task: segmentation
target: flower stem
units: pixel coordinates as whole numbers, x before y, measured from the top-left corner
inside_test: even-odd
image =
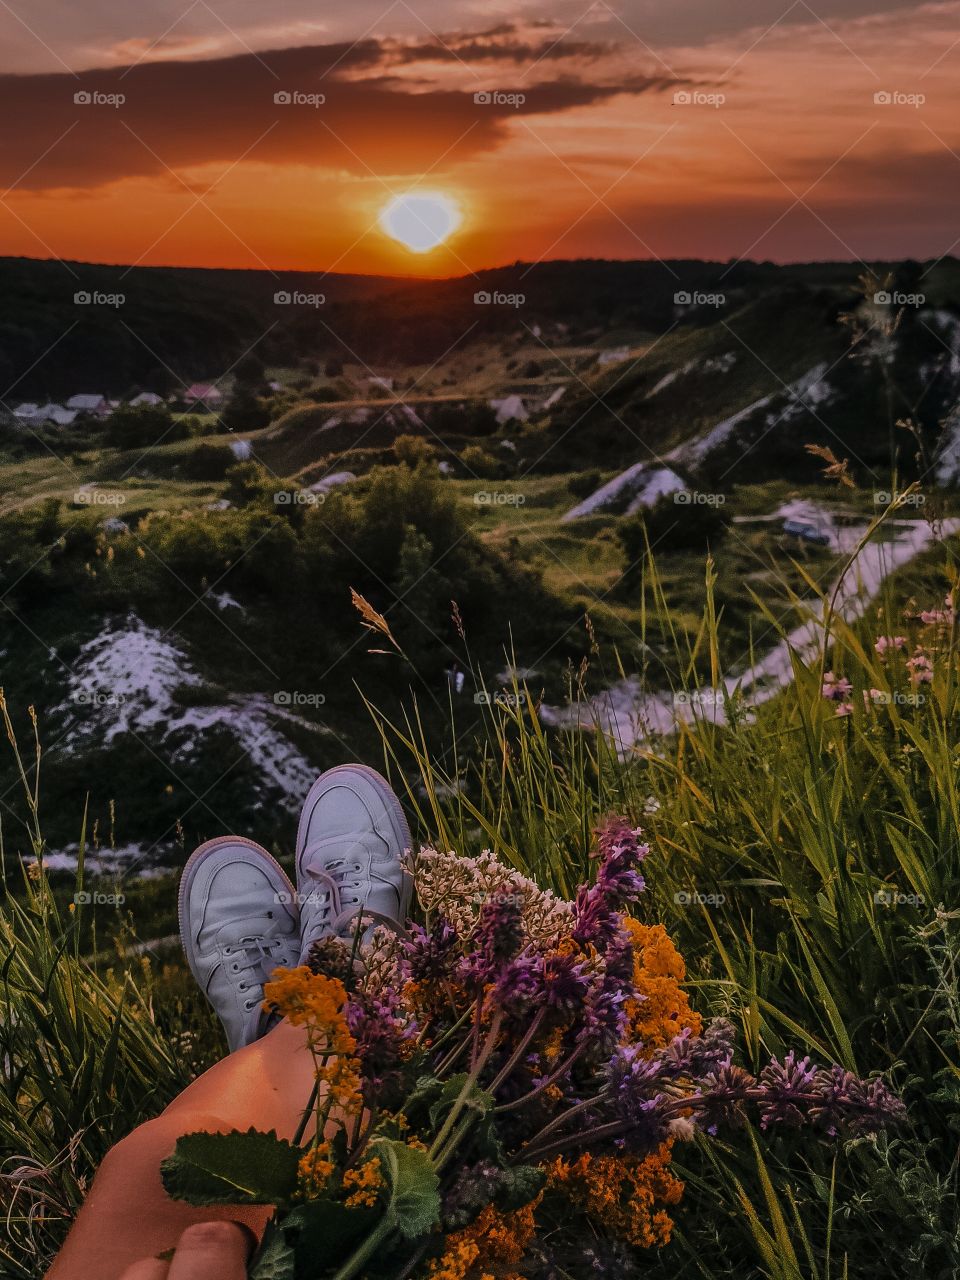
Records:
[[[557,1154],[573,1146],[586,1148],[594,1143],[629,1132],[631,1126],[625,1121],[617,1120],[571,1135],[559,1138],[552,1142],[537,1148],[532,1145],[522,1150],[521,1155],[525,1162],[535,1158],[539,1162],[547,1155]]]
[[[299,1146],[302,1142],[305,1131],[310,1118],[314,1113],[317,1100],[318,1090],[318,1082],[315,1080],[307,1103],[300,1120],[292,1141],[294,1146]]]
[[[430,1159],[434,1160],[451,1132],[457,1119],[476,1083],[497,1042],[502,1021],[502,1013],[498,1010],[493,1016],[488,1034],[478,1054],[477,1058],[430,1149],[429,1154]]]
[[[393,1229],[392,1215],[388,1213],[381,1220],[347,1261],[334,1275],[333,1280],[350,1280],[361,1272],[367,1261],[377,1250]]]
[[[583,1051],[586,1045],[580,1045],[575,1048],[561,1064],[544,1080],[533,1090],[519,1098],[495,1108],[496,1112],[500,1113],[517,1109],[533,1099],[551,1085],[561,1076],[566,1073]]]
[[[541,1008],[536,1013],[527,1031],[508,1061],[489,1086],[489,1091],[493,1094],[508,1077],[523,1055],[539,1028],[546,1013],[546,1008]]]
[[[607,1091],[603,1091],[594,1098],[587,1099],[575,1105],[556,1117],[551,1121],[527,1143],[521,1154],[526,1158],[528,1152],[534,1148],[536,1144],[541,1142],[546,1136],[560,1128],[572,1118],[601,1104],[605,1099]]]

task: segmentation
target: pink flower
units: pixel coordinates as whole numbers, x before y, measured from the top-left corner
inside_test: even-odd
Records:
[[[868,690],[864,690],[863,695],[864,705],[869,706],[883,704],[890,700],[889,695],[882,690],[875,688],[871,688]]]
[[[853,707],[852,703],[846,702],[838,702],[835,713],[839,717],[843,717],[851,715],[853,711]]]
[[[921,621],[926,625],[952,625],[956,616],[953,604],[953,597],[952,592],[945,596],[943,609],[922,611],[919,616]]]
[[[917,646],[914,656],[907,660],[906,666],[910,674],[910,680],[913,685],[932,682],[933,676],[933,666],[930,658],[923,650],[921,646]]]
[[[897,651],[903,650],[906,644],[906,638],[902,636],[880,636],[876,641],[874,647],[876,652],[882,657],[886,655],[889,648]]]
[[[850,694],[852,687],[850,681],[845,678],[836,676],[833,671],[825,672],[822,688],[822,697],[837,701]]]

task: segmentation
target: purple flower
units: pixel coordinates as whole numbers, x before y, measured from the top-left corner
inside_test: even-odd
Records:
[[[487,899],[481,908],[476,930],[470,942],[470,952],[460,963],[460,975],[467,984],[481,986],[496,980],[508,963],[516,957],[524,943],[523,923],[519,904],[514,895],[497,895]]]
[[[798,1060],[794,1051],[789,1051],[781,1064],[775,1056],[761,1073],[760,1083],[764,1093],[759,1100],[760,1128],[765,1129],[774,1123],[781,1123],[791,1127],[798,1127],[804,1123],[811,1095],[820,1070],[806,1056]]]
[[[721,1124],[742,1124],[744,1104],[757,1083],[750,1074],[727,1060],[707,1073],[701,1082],[700,1092],[690,1099],[695,1103],[700,1120],[707,1132],[714,1135]]]
[[[861,1080],[838,1065],[818,1073],[815,1089],[816,1097],[809,1108],[810,1121],[831,1136],[843,1128],[856,1133],[874,1132],[892,1123],[901,1122],[905,1115],[904,1105],[880,1079]]]
[[[347,1026],[356,1043],[356,1055],[359,1059],[365,1100],[369,1104],[374,1096],[382,1104],[384,1086],[396,1082],[407,1053],[406,1043],[417,1035],[418,1029],[415,1021],[407,1012],[397,992],[391,987],[385,987],[375,994],[363,992],[351,993],[344,1010]]]
[[[543,1002],[548,1008],[565,1012],[573,1012],[583,1005],[591,986],[587,962],[577,955],[551,951],[541,961],[539,975]]]
[[[402,946],[408,975],[415,980],[442,980],[450,975],[455,958],[454,953],[457,941],[457,932],[446,918],[440,916],[429,933],[418,924],[410,924],[409,935]]]
[[[637,868],[649,851],[649,846],[640,842],[640,828],[632,828],[621,818],[610,818],[598,831],[598,855],[600,863],[595,883],[591,886],[582,885],[578,890],[574,908],[575,920],[573,939],[582,944],[592,943],[601,951],[620,929],[619,907],[638,899],[646,884]]]
[[[494,982],[492,997],[494,1003],[508,1013],[518,1015],[527,1011],[541,996],[542,991],[539,973],[539,958],[529,954],[524,954],[509,961],[501,968]]]
[[[700,1036],[694,1035],[689,1028],[685,1028],[657,1055],[663,1066],[665,1072],[673,1078],[685,1077],[696,1080],[732,1059],[735,1029],[728,1020],[719,1018],[711,1021]]]
[[[632,1150],[649,1150],[659,1145],[667,1135],[670,1120],[664,1109],[669,1100],[659,1087],[665,1082],[661,1064],[655,1060],[642,1057],[642,1047],[637,1045],[619,1047],[607,1065],[606,1076],[616,1114],[629,1126],[625,1141]]]
[[[629,996],[616,980],[612,980],[607,972],[601,972],[596,981],[591,984],[583,1004],[577,1043],[591,1045],[599,1056],[607,1056],[622,1037],[627,1017],[625,1003]]]

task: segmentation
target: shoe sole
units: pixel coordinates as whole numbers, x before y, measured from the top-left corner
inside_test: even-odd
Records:
[[[392,820],[393,832],[401,851],[401,860],[404,851],[412,851],[413,845],[410,829],[398,798],[386,779],[377,770],[362,764],[336,766],[322,774],[312,786],[304,802],[298,827],[296,847],[296,871],[298,892],[303,892],[304,878],[301,874],[300,859],[305,847],[306,831],[309,821],[308,814],[312,814],[312,802],[322,790],[326,790],[330,780],[340,774],[362,774],[373,786],[383,801]],[[406,867],[402,867],[402,883],[399,925],[402,929],[409,911],[413,887],[413,879]]]
[[[280,884],[285,886],[290,895],[290,904],[296,907],[297,897],[293,886],[280,864],[261,846],[246,838],[235,836],[222,836],[210,840],[200,845],[191,855],[184,867],[178,891],[178,919],[182,949],[192,974],[196,977],[197,973],[191,932],[185,927],[186,907],[197,868],[202,860],[212,851],[228,846],[240,846],[257,854],[259,860],[265,862],[270,870],[275,872]]]

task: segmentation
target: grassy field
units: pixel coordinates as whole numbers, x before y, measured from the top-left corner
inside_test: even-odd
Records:
[[[724,1014],[737,1023],[745,1066],[792,1046],[864,1074],[886,1071],[907,1100],[909,1124],[887,1137],[834,1144],[800,1136],[740,1137],[676,1151],[674,1161],[687,1186],[672,1245],[637,1262],[644,1275],[715,1280],[834,1280],[914,1273],[945,1280],[960,1269],[956,1147],[960,1121],[960,923],[960,690],[956,631],[903,620],[903,605],[933,607],[953,580],[957,565],[940,549],[896,576],[864,622],[852,630],[834,618],[827,664],[853,684],[850,716],[820,694],[823,663],[798,668],[796,684],[753,717],[731,702],[725,725],[702,722],[624,757],[601,734],[550,734],[540,724],[529,687],[453,729],[454,756],[418,734],[416,715],[380,722],[381,749],[369,759],[392,773],[420,839],[467,851],[485,846],[563,894],[588,872],[592,828],[605,813],[620,812],[644,826],[652,843],[640,916],[665,923],[686,958],[691,999],[703,1013]],[[170,948],[144,954],[135,944],[173,932],[173,878],[128,885],[123,911],[72,907],[76,884],[60,876],[9,877],[0,919],[4,960],[0,1002],[0,1129],[5,1217],[0,1269],[13,1280],[38,1278],[108,1144],[155,1111],[223,1048],[218,1030]],[[20,738],[23,778],[14,843],[43,857],[34,750],[27,718],[19,714],[7,732]],[[926,646],[935,670],[931,684],[911,685],[903,656],[882,659],[872,642],[891,628]],[[707,601],[702,639],[718,678],[723,672],[714,610]],[[611,656],[600,652],[572,691],[585,693]],[[531,488],[530,511],[547,510],[558,494]],[[861,694],[871,688],[886,696],[867,705]]]

